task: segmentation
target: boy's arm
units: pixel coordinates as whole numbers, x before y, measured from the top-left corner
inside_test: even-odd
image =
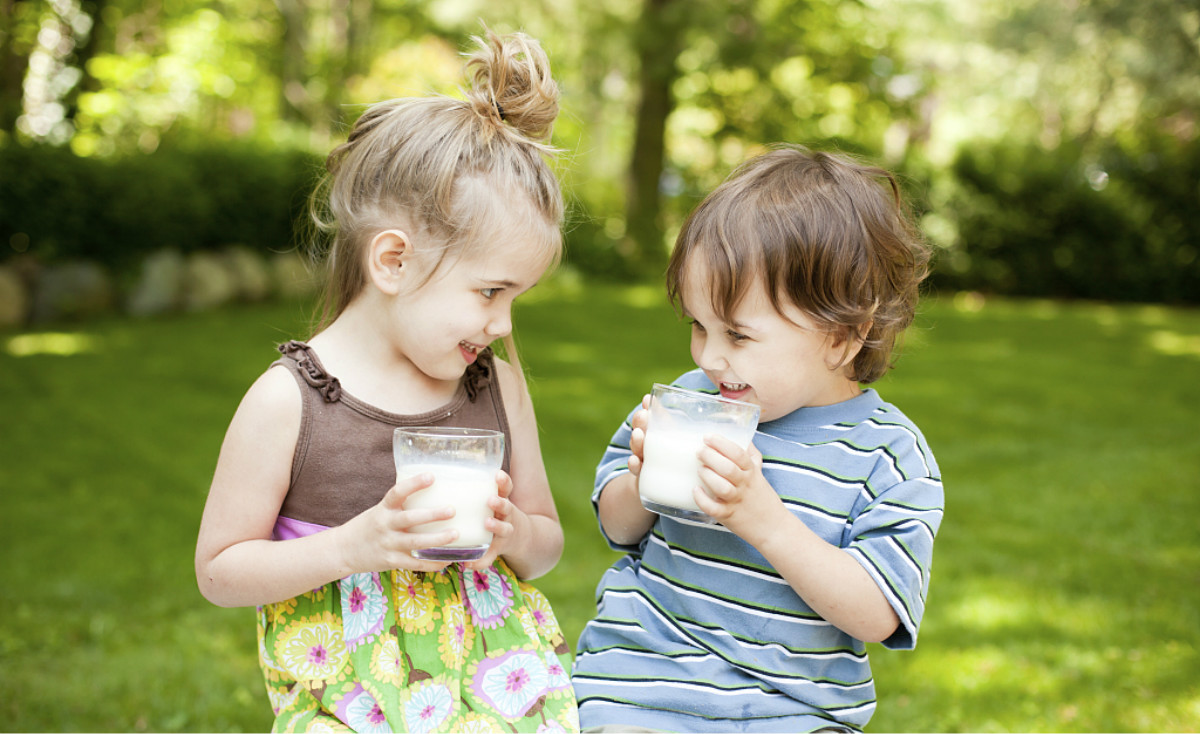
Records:
[[[763,475],[761,454],[752,446],[746,452],[720,436],[709,437],[701,456],[702,465],[701,480],[707,492],[697,489],[695,498],[700,508],[758,550],[808,606],[830,623],[850,635],[866,642],[881,642],[896,632],[900,619],[874,580],[850,553],[825,541],[788,510]]]
[[[637,546],[654,525],[658,515],[643,508],[638,491],[638,479],[642,461],[645,432],[648,416],[649,396],[645,396],[639,409],[632,414],[627,429],[624,425],[619,430],[602,461],[598,482],[603,482],[594,499],[601,528],[610,543],[615,546]],[[627,460],[628,471],[605,477],[604,472],[605,467],[615,465],[618,453],[624,453],[622,444],[627,437],[629,446]],[[623,450],[614,452],[614,447]]]

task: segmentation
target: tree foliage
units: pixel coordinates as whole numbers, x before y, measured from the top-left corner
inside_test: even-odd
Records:
[[[926,214],[927,231],[951,264],[975,247],[975,223],[948,207],[971,197],[991,196],[1010,172],[991,169],[989,186],[967,175],[974,152],[1012,148],[1036,161],[1088,169],[1114,150],[1133,151],[1164,145],[1190,152],[1200,136],[1200,8],[1194,0],[1075,0],[1067,5],[1024,0],[735,0],[721,4],[679,0],[516,0],[503,6],[472,0],[0,0],[0,145],[40,143],[66,147],[79,157],[111,158],[215,141],[323,153],[338,141],[363,105],[389,97],[439,91],[453,94],[460,81],[461,51],[484,22],[498,31],[526,30],[547,46],[565,95],[556,140],[568,153],[560,169],[571,205],[569,258],[581,268],[616,275],[659,272],[674,232],[689,209],[734,167],[769,142],[790,141],[866,154],[906,173]],[[1196,206],[1194,191],[1159,188],[1155,206]],[[1163,232],[1171,250],[1197,246],[1186,227]],[[999,208],[1011,217],[1037,218],[1037,212]],[[1034,165],[1028,190],[1038,189]]]

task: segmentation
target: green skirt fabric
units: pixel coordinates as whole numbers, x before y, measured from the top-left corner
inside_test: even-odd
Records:
[[[571,656],[548,601],[537,589],[519,580],[501,560],[484,571],[464,571],[458,563],[436,573],[397,571],[354,575],[291,599],[259,608],[259,656],[278,731],[443,732],[539,732],[578,731],[578,715],[570,680]]]

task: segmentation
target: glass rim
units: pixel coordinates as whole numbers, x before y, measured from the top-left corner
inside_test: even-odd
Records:
[[[719,394],[712,394],[668,384],[660,383],[653,383],[651,394],[657,389],[692,396],[696,396],[716,402],[729,405],[750,407],[757,410],[761,410],[761,406],[750,402],[727,398]]]
[[[505,436],[502,431],[491,429],[464,427],[415,426],[411,427],[400,426],[393,430],[394,435],[402,434],[410,434],[422,436],[444,438],[492,438]]]

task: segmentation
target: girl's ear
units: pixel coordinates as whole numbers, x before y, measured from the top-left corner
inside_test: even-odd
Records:
[[[410,275],[413,250],[411,241],[407,234],[400,230],[391,229],[380,232],[373,237],[369,243],[367,269],[369,278],[380,290],[389,295],[396,295],[401,291],[404,279]]]

